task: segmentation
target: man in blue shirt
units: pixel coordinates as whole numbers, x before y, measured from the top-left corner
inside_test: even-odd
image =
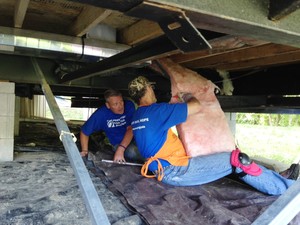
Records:
[[[87,156],[88,152],[88,148],[89,136],[93,133],[99,131],[104,131],[112,146],[114,151],[114,156],[113,160],[116,162],[125,162],[126,160],[135,161],[143,161],[138,150],[136,146],[133,142],[133,136],[132,129],[130,124],[135,108],[134,103],[126,99],[124,102],[121,92],[113,89],[109,89],[105,91],[104,96],[106,103],[101,107],[97,109],[85,123],[82,127],[80,132],[81,152],[81,156]]]
[[[139,106],[132,118],[132,128],[137,145],[142,156],[147,159],[141,170],[142,175],[146,177],[155,177],[164,183],[176,186],[188,186],[205,184],[221,178],[233,173],[246,183],[266,194],[273,195],[279,195],[285,192],[295,181],[295,180],[285,178],[279,174],[255,163],[250,160],[247,155],[236,149],[231,152],[222,152],[215,154],[193,157],[187,155],[181,141],[177,135],[172,132],[171,127],[186,121],[187,117],[200,112],[205,106],[189,94],[178,93],[183,101],[182,103],[171,104],[165,103],[156,103],[156,99],[155,94],[148,80],[144,77],[140,76],[131,81],[128,86],[129,92],[132,98]],[[152,171],[153,175],[148,174]]]

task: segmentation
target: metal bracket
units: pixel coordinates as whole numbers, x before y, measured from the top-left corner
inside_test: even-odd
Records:
[[[269,13],[268,17],[269,19],[274,21],[279,20],[297,10],[300,8],[300,0],[270,0]]]
[[[157,22],[166,35],[173,44],[179,49],[184,52],[189,52],[196,51],[208,48],[212,48],[208,42],[190,21],[183,10],[176,8],[157,4],[148,2],[143,2],[143,3],[133,8],[126,13],[126,15],[151,20]]]

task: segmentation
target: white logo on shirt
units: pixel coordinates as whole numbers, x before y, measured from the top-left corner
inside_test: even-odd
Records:
[[[126,125],[125,116],[125,115],[121,117],[116,119],[107,120],[107,126],[110,128],[112,128]]]
[[[145,125],[137,125],[140,123],[144,123],[149,122],[149,118],[141,118],[141,119],[133,121],[132,121],[131,125],[135,125],[137,126],[133,127],[133,130],[143,129],[146,128]]]

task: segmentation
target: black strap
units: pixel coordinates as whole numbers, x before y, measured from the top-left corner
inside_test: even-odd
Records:
[[[236,167],[232,166],[232,173],[236,176],[240,178],[241,178],[247,175],[248,174],[243,171],[239,173],[236,172]]]

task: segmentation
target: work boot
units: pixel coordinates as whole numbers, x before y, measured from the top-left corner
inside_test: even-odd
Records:
[[[300,167],[299,164],[295,164],[295,163],[291,165],[287,170],[280,172],[280,176],[281,175],[286,178],[288,179],[297,180],[299,176],[299,171]]]

